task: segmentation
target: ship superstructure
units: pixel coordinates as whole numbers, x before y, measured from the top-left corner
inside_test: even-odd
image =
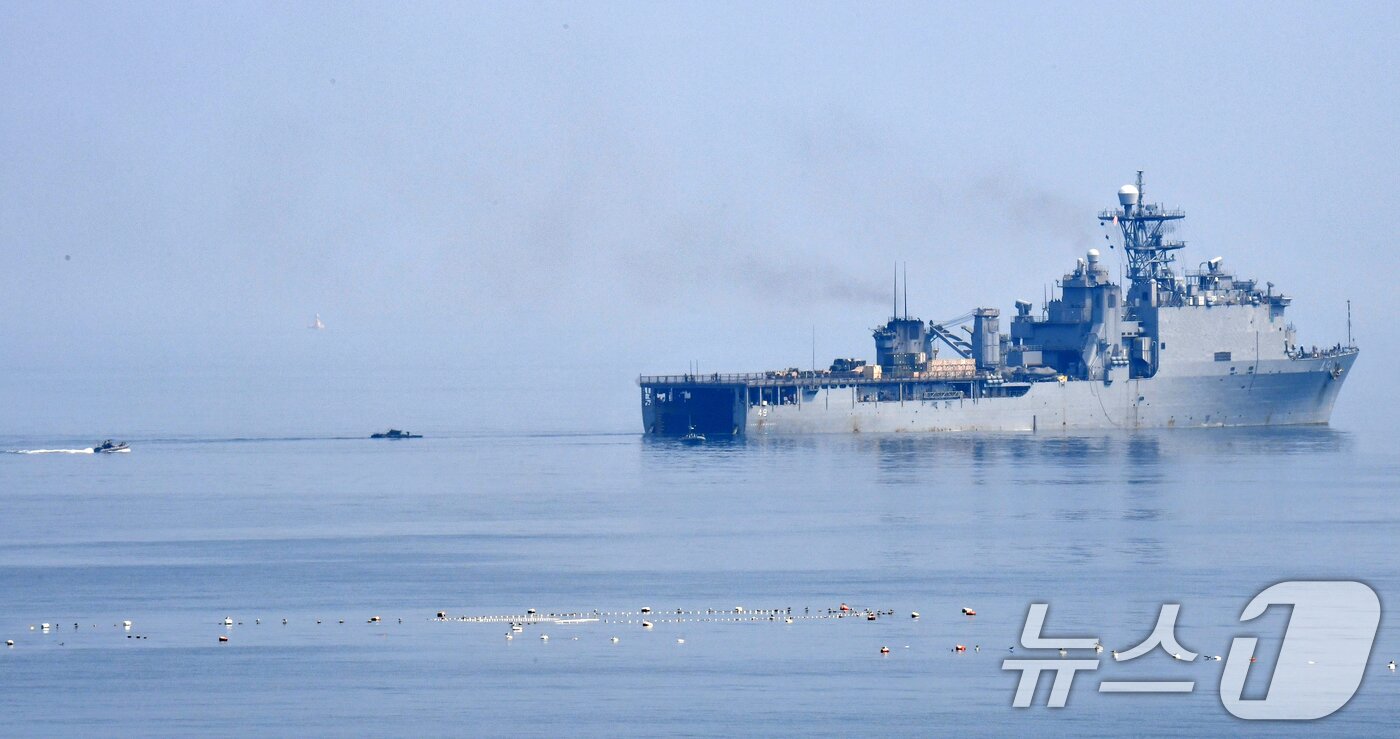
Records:
[[[980,307],[951,320],[925,322],[895,309],[889,321],[874,330],[875,362],[843,357],[822,371],[783,370],[742,374],[640,376],[644,429],[647,434],[680,436],[694,429],[711,436],[833,432],[987,431],[1305,424],[1327,423],[1339,390],[1359,351],[1349,339],[1326,348],[1303,347],[1284,313],[1292,298],[1232,273],[1219,256],[1178,274],[1175,256],[1186,244],[1167,238],[1185,213],[1144,202],[1142,171],[1135,182],[1118,190],[1119,207],[1101,212],[1097,218],[1120,233],[1126,259],[1127,291],[1112,279],[1097,250],[1089,250],[1058,283],[1058,294],[1035,315],[1033,303],[1017,300],[1008,333],[1000,333],[1000,310]]]

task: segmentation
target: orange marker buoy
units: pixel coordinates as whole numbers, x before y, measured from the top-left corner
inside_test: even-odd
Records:
[[[973,616],[977,615],[975,610],[965,607],[961,609],[963,614],[969,616]]]
[[[954,651],[961,653],[966,652],[967,649],[965,645],[957,644]]]
[[[850,606],[843,602],[840,606],[839,611],[847,612],[851,610]]]

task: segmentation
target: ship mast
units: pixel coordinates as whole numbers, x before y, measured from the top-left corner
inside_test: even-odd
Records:
[[[1178,291],[1175,276],[1170,266],[1175,259],[1173,252],[1184,247],[1184,242],[1163,239],[1173,228],[1171,222],[1184,219],[1185,213],[1178,209],[1169,210],[1158,204],[1147,204],[1144,198],[1143,170],[1137,170],[1136,185],[1124,185],[1119,191],[1120,208],[1102,211],[1097,218],[1104,222],[1111,222],[1120,228],[1128,261],[1128,278],[1131,284],[1130,299],[1156,305],[1162,292],[1174,297]]]

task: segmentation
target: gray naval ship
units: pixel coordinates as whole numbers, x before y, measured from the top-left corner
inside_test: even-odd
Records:
[[[795,368],[757,373],[640,376],[643,425],[647,435],[677,436],[698,431],[712,439],[723,436],[869,432],[1028,431],[1325,424],[1358,351],[1351,339],[1325,348],[1301,345],[1284,313],[1292,298],[1230,272],[1219,256],[1180,274],[1172,267],[1183,242],[1166,239],[1184,212],[1144,202],[1142,171],[1118,192],[1120,207],[1100,212],[1098,220],[1121,231],[1126,260],[1127,292],[1111,278],[1094,249],[1058,282],[1058,296],[1046,301],[1037,315],[1031,302],[1017,300],[1009,334],[1001,332],[998,308],[978,308],[950,321],[926,322],[908,316],[906,287],[905,310],[874,331],[875,361],[836,359],[827,370],[801,371]]]

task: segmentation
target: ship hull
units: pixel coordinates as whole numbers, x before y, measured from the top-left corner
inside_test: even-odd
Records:
[[[675,383],[643,389],[643,430],[652,435],[680,435],[693,423],[702,433],[740,435],[791,435],[829,433],[919,433],[979,431],[1037,431],[1327,424],[1336,398],[1357,356],[1354,352],[1334,356],[1261,361],[1249,365],[1210,363],[1183,366],[1151,378],[1128,379],[1124,368],[1108,381],[1037,382],[1017,397],[965,397],[954,399],[911,399],[870,401],[869,387],[793,383],[795,391],[780,403],[754,401],[750,388],[709,383]]]

